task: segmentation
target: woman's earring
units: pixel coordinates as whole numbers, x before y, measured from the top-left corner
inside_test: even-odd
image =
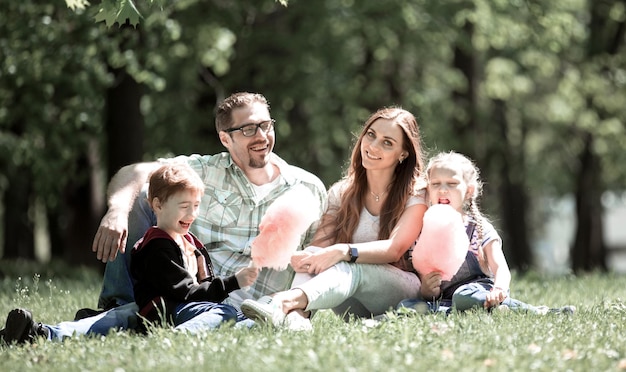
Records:
[[[404,159],[403,158],[399,158],[399,164],[403,164],[402,163]]]

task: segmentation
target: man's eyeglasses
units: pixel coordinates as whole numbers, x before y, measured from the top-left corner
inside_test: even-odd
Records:
[[[225,132],[230,133],[237,131],[242,131],[243,136],[250,137],[254,136],[259,128],[265,133],[266,133],[274,128],[275,120],[271,119],[257,124],[245,124],[239,127],[226,129]]]

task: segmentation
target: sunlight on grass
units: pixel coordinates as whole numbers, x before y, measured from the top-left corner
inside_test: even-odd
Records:
[[[116,371],[173,370],[268,371],[317,370],[350,371],[404,371],[408,370],[459,371],[537,370],[606,371],[626,370],[626,351],[623,340],[626,322],[626,277],[612,274],[592,274],[579,277],[542,278],[536,274],[514,277],[514,296],[522,300],[550,306],[575,305],[578,310],[573,316],[550,314],[543,316],[505,312],[488,313],[477,311],[464,314],[415,316],[411,315],[390,316],[386,321],[377,322],[354,320],[346,323],[329,311],[320,311],[313,319],[314,332],[310,333],[294,333],[262,325],[251,329],[240,329],[227,325],[218,330],[201,335],[189,335],[162,328],[156,329],[146,337],[124,332],[114,332],[106,337],[76,337],[60,343],[40,341],[33,345],[1,347],[0,371],[31,370],[35,371],[62,370]],[[0,281],[0,314],[4,317],[14,306],[26,307],[32,310],[36,320],[51,323],[72,319],[76,310],[82,307],[94,307],[101,284],[99,273],[85,271],[65,277],[47,273],[39,275],[8,276]]]

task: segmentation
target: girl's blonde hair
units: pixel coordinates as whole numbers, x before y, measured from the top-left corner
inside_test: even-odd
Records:
[[[342,202],[331,218],[326,219],[320,229],[329,233],[316,241],[325,241],[330,240],[336,243],[349,243],[358,224],[364,201],[368,189],[366,171],[362,164],[361,143],[368,130],[374,122],[380,119],[390,120],[402,129],[403,137],[403,150],[408,151],[408,156],[396,166],[387,197],[382,207],[380,215],[380,226],[377,239],[387,239],[403,213],[408,198],[416,193],[418,189],[423,188],[423,184],[418,184],[424,169],[424,158],[419,127],[414,115],[399,107],[381,108],[371,115],[365,123],[352,151],[351,161],[345,179],[347,186],[342,196]]]
[[[478,247],[479,255],[478,255],[480,263],[486,267],[486,260],[481,243],[484,237],[484,230],[483,223],[488,220],[481,212],[478,206],[478,199],[482,194],[483,188],[483,184],[480,178],[480,171],[473,161],[464,155],[453,151],[448,152],[442,152],[436,155],[429,160],[426,170],[426,176],[429,181],[431,170],[435,168],[440,168],[446,165],[453,165],[461,168],[463,180],[468,186],[474,188],[470,197],[465,199],[463,205],[463,212],[471,217],[475,223],[478,234],[479,242]]]

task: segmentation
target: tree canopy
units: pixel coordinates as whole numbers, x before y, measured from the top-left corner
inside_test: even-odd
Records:
[[[73,249],[89,252],[89,242],[68,242],[69,227],[80,223],[80,210],[89,204],[91,224],[81,229],[88,238],[103,211],[104,187],[112,172],[125,163],[174,154],[223,152],[213,125],[215,104],[233,91],[256,91],[268,96],[277,125],[276,152],[288,161],[316,173],[328,186],[340,178],[347,164],[354,134],[371,112],[383,106],[400,105],[417,115],[427,152],[455,149],[475,159],[487,184],[482,206],[503,233],[506,253],[515,268],[532,265],[531,239],[543,229],[547,198],[571,194],[580,195],[579,205],[599,203],[603,191],[623,189],[626,136],[626,57],[625,44],[626,0],[537,2],[516,0],[436,2],[422,0],[360,1],[330,0],[319,2],[260,0],[224,1],[104,0],[94,6],[83,0],[65,0],[69,8],[26,0],[0,4],[0,140],[0,190],[6,211],[24,210],[16,222],[25,227],[21,234],[5,236],[5,254],[12,243],[6,239],[28,240],[38,224],[45,223],[59,252]],[[576,212],[591,218],[578,228],[585,246],[603,246],[602,238],[590,232],[603,228],[597,210],[590,207]],[[47,221],[35,223],[35,205],[47,212]],[[6,232],[19,231],[5,223]]]

